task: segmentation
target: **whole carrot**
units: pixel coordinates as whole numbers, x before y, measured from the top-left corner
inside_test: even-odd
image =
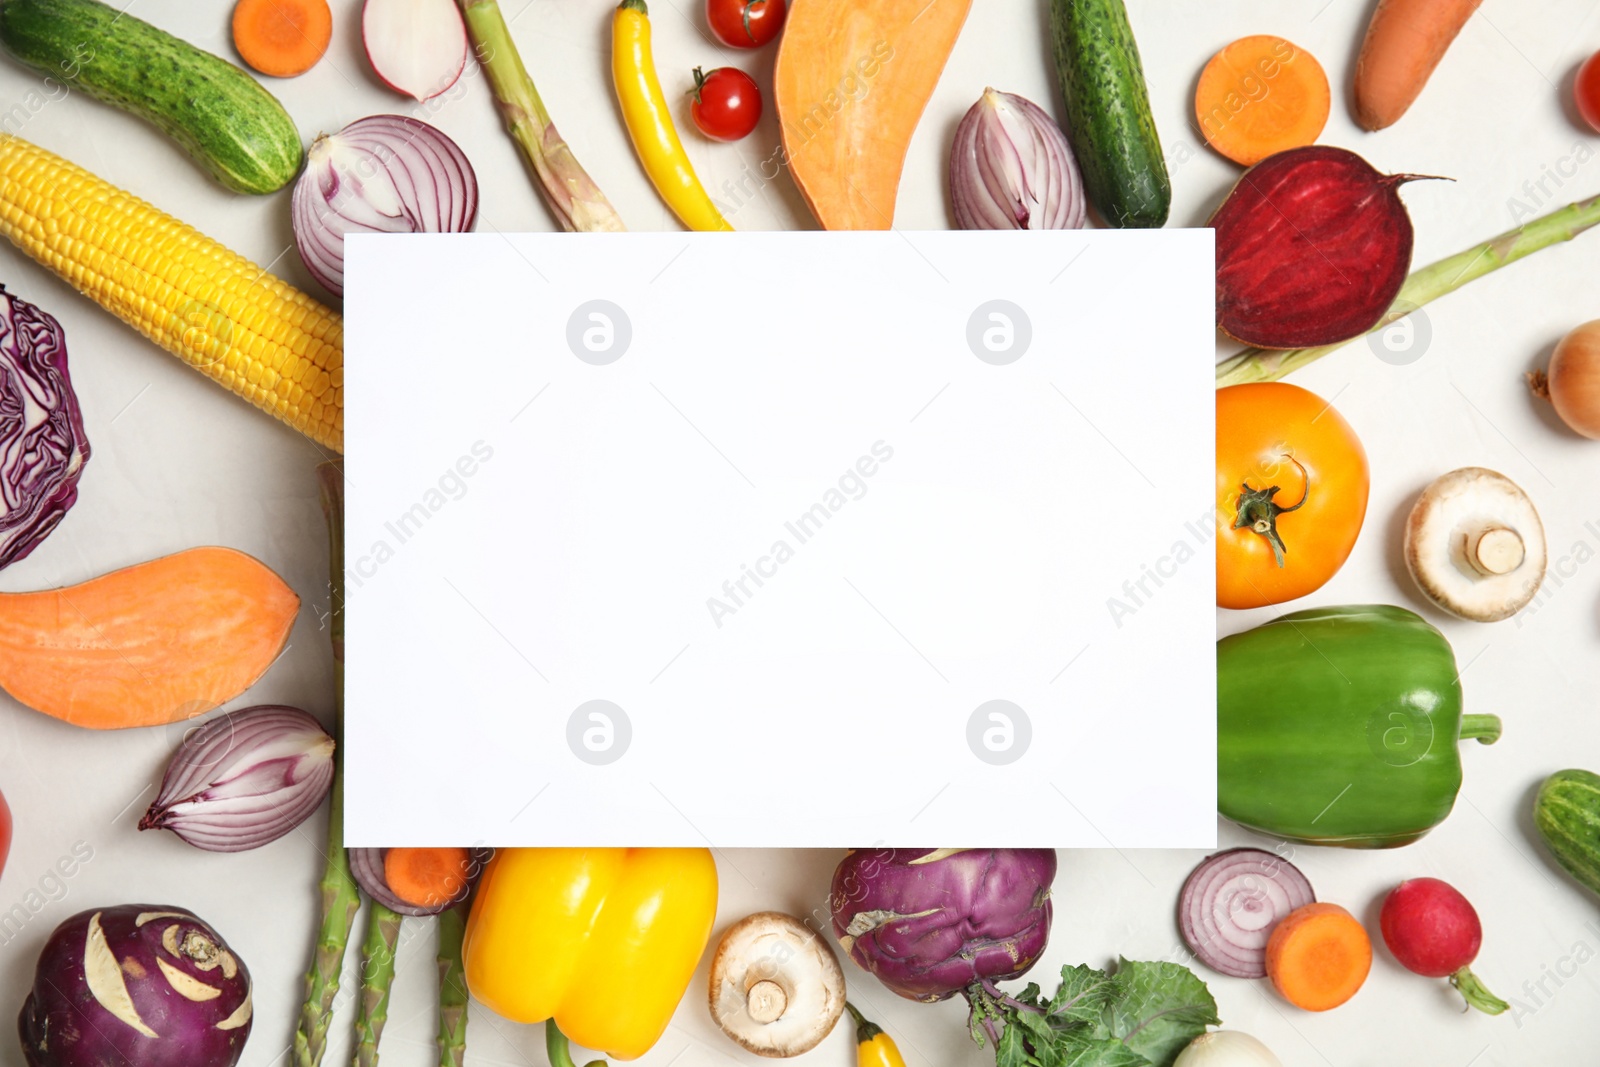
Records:
[[[1483,0],[1380,0],[1373,14],[1357,60],[1355,79],[1355,120],[1370,132],[1383,129],[1398,121],[1413,104],[1454,39]]]

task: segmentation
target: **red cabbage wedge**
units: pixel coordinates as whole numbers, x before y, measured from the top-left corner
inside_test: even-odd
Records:
[[[0,569],[28,555],[52,532],[77,499],[77,485],[90,453],[79,403],[70,379],[64,333],[58,321],[43,310],[10,294],[0,284]]]

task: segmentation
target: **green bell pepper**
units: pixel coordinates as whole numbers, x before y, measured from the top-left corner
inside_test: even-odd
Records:
[[[1463,778],[1457,742],[1471,738],[1488,745],[1500,737],[1501,721],[1494,715],[1462,715],[1462,694],[1453,651],[1441,632],[1411,611],[1385,604],[1320,608],[1296,612],[1218,642],[1218,801],[1220,814],[1251,829],[1308,844],[1366,848],[1398,847],[1418,840],[1450,814]]]

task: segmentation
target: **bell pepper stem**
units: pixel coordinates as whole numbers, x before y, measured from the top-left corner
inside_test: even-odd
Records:
[[[1509,1004],[1491,993],[1468,967],[1463,967],[1450,976],[1450,982],[1463,996],[1468,1006],[1490,1015],[1497,1015],[1509,1010]]]
[[[551,1067],[578,1067],[571,1055],[569,1042],[553,1018],[546,1021],[546,1049]],[[588,1062],[584,1067],[609,1067],[603,1058]]]
[[[1493,744],[1501,737],[1502,725],[1500,718],[1495,715],[1463,715],[1459,740],[1476,740],[1483,744]]]

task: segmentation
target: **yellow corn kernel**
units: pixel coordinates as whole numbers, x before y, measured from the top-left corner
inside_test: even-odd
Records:
[[[342,388],[284,389],[284,382],[342,383],[342,317],[261,268],[168,215],[61,158],[15,136],[0,133],[0,235],[173,355],[323,446],[342,452]]]

